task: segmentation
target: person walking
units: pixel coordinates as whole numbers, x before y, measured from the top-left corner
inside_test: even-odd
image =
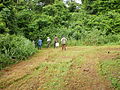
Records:
[[[55,45],[60,43],[58,43],[58,38],[55,34],[54,43],[54,48],[58,47]]]
[[[38,44],[38,49],[41,49],[42,45],[42,41],[39,37]]]
[[[51,47],[50,46],[51,41],[50,37],[47,37],[47,48]]]
[[[62,50],[66,50],[66,47],[67,39],[63,36],[61,40],[62,48]]]

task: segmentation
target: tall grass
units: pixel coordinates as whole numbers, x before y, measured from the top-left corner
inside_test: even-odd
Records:
[[[26,59],[27,58],[33,54],[37,51],[34,44],[29,40],[23,37],[24,36],[9,35],[0,35],[0,69],[2,69],[2,68],[7,66],[20,60]]]

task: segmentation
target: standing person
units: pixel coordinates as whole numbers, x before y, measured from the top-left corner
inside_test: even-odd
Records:
[[[35,41],[33,39],[32,43],[35,45]]]
[[[54,48],[56,48],[56,43],[58,43],[58,38],[55,34],[54,43]]]
[[[66,50],[66,45],[67,39],[63,36],[61,40],[62,48],[62,50]]]
[[[50,46],[51,40],[48,36],[47,38],[47,48],[51,47]]]
[[[35,47],[35,41],[33,40],[32,42]]]
[[[38,49],[41,49],[42,45],[42,41],[39,37],[38,44]]]

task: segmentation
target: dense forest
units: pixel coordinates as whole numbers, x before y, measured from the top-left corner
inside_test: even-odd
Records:
[[[120,44],[120,0],[82,0],[82,4],[77,3],[73,0],[69,0],[67,1],[67,5],[62,2],[64,1],[60,0],[0,0],[0,68],[2,68],[17,61],[24,59],[33,54],[38,50],[35,47],[37,44],[38,37],[42,39],[44,43],[45,46],[46,42],[46,38],[49,36],[52,40],[54,37],[54,35],[57,35],[60,39],[63,35],[68,38],[68,44],[71,45],[94,45],[115,44]],[[31,42],[35,40],[35,44]]]

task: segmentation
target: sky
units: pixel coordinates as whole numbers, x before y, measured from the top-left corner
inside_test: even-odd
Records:
[[[82,4],[81,0],[75,0],[76,3]],[[71,0],[63,0],[64,2],[69,1]]]
[[[76,3],[82,4],[81,0],[75,0]]]

